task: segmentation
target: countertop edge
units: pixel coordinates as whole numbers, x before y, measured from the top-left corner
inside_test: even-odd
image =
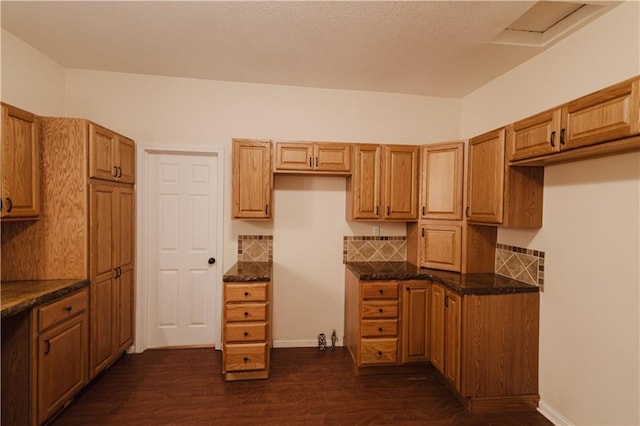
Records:
[[[62,288],[58,288],[46,293],[33,297],[28,298],[15,304],[9,306],[2,309],[0,316],[0,318],[6,318],[15,315],[32,308],[60,298],[75,291],[83,288],[89,285],[89,279],[80,279],[77,281],[73,282]]]
[[[224,274],[223,275],[223,282],[263,282],[272,280],[272,262],[237,262]]]

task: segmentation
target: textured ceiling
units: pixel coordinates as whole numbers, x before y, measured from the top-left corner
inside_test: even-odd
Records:
[[[390,92],[449,97],[462,97],[508,70],[541,52],[544,48],[491,44],[494,38],[533,5],[536,1],[431,1],[415,2],[393,1],[372,2],[286,1],[231,2],[227,1],[55,2],[5,1],[1,2],[2,27],[36,48],[67,68],[73,68],[233,81]]]

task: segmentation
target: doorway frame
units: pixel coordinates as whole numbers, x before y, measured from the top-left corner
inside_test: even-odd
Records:
[[[217,189],[218,193],[216,231],[217,235],[216,252],[216,258],[218,266],[216,273],[217,288],[214,289],[214,305],[216,312],[216,321],[214,325],[214,343],[216,350],[220,350],[221,336],[222,292],[223,271],[224,213],[225,195],[224,190],[225,162],[224,147],[217,147],[190,145],[161,145],[137,144],[136,149],[137,160],[136,165],[136,262],[135,305],[135,332],[133,345],[128,352],[133,353],[141,353],[148,348],[147,329],[149,294],[149,281],[147,239],[149,234],[147,217],[149,209],[149,166],[150,156],[163,154],[176,155],[190,155],[218,157]]]

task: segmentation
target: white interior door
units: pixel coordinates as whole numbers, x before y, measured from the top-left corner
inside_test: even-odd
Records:
[[[217,203],[221,202],[218,192],[218,156],[175,154],[156,154],[149,156],[148,241],[148,288],[147,347],[196,346],[213,346],[215,342],[216,293],[219,262],[211,263],[216,257],[217,237],[216,233],[217,213]]]

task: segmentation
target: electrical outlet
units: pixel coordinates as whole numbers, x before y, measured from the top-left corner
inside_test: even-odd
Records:
[[[378,225],[373,225],[372,228],[372,236],[379,236],[380,234],[380,226]]]

